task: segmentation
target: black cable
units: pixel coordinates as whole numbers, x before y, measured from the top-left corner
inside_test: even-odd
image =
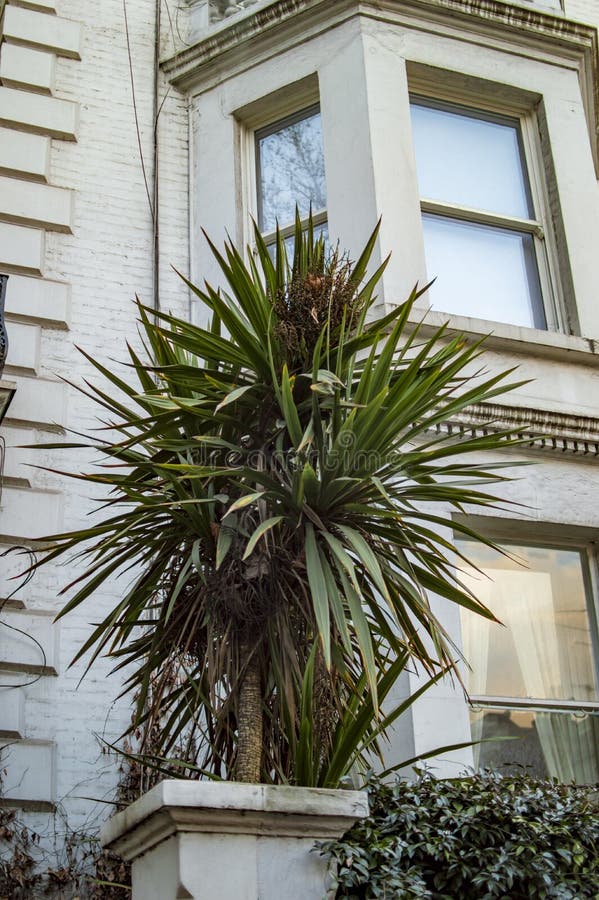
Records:
[[[0,615],[4,610],[5,606],[14,597],[16,593],[27,585],[31,581],[35,574],[33,567],[37,561],[37,556],[33,550],[23,545],[15,545],[0,553],[0,559],[6,557],[13,552],[20,552],[24,554],[28,554],[30,564],[24,574],[22,579],[6,598],[0,601]],[[38,647],[41,652],[43,661],[41,667],[45,669],[47,665],[47,657],[44,649],[41,643],[32,635],[20,628],[0,619],[0,625],[23,635],[34,643]],[[34,684],[41,679],[42,674],[37,674],[34,678],[29,681],[19,684],[7,683],[0,683],[0,688],[13,689],[25,687]]]

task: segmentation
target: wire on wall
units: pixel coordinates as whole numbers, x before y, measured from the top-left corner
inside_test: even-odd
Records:
[[[0,616],[9,602],[14,599],[15,595],[31,581],[35,574],[34,567],[37,561],[37,556],[31,548],[23,545],[15,545],[0,553],[0,561],[12,553],[28,556],[29,563],[16,586],[7,596],[0,601]],[[47,665],[47,656],[41,643],[32,635],[20,628],[7,622],[0,617],[0,626],[6,628],[23,636],[34,644],[40,651],[42,660],[41,665],[42,671]],[[36,674],[35,677],[23,683],[0,683],[0,688],[11,689],[22,688],[33,684],[40,680],[43,674]]]

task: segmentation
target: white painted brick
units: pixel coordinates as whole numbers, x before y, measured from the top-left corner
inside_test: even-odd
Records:
[[[66,423],[66,388],[63,383],[40,378],[30,378],[14,376],[11,379],[17,383],[17,389],[9,411],[11,419],[19,421],[47,425],[53,427],[59,426],[63,428]]]
[[[38,325],[6,321],[9,344],[8,356],[6,362],[6,375],[10,374],[10,368],[23,369],[35,374],[39,370],[41,329]]]
[[[6,223],[0,222],[0,265],[21,270],[29,270],[36,273],[41,274],[43,266],[44,246],[44,234],[42,230]]]
[[[63,517],[63,498],[61,493],[57,492],[15,487],[4,484],[0,501],[0,534],[4,539],[9,538],[30,541],[58,532],[61,528]]]
[[[3,672],[0,676],[3,684],[0,689],[0,739],[5,738],[24,738],[24,692],[15,685],[6,688],[4,684],[9,684],[8,673]]]
[[[0,671],[4,665],[14,670],[23,666],[23,671],[38,669],[58,671],[60,625],[54,622],[54,615],[48,611],[38,612],[5,608],[2,613],[2,627],[0,627]]]
[[[50,139],[44,136],[10,129],[0,128],[0,174],[9,174],[47,182],[49,173],[50,149]]]
[[[38,428],[27,427],[23,425],[7,424],[5,419],[2,425],[2,435],[5,443],[4,464],[4,477],[16,483],[32,486],[44,490],[61,490],[64,482],[59,475],[46,471],[46,467],[56,467],[57,460],[55,451],[43,449],[37,445],[50,442],[55,444],[61,437],[55,433]],[[1,562],[0,567],[0,601],[2,598],[2,570],[6,562]],[[2,557],[2,547],[0,547],[0,560]]]
[[[10,88],[2,87],[0,91],[0,124],[13,126],[17,128],[66,140],[76,140],[78,121],[78,105],[72,102]]]
[[[55,52],[59,55],[76,59],[81,59],[81,51],[82,29],[80,23],[55,16],[50,17],[34,10],[9,6],[5,9],[4,20],[4,36],[7,41],[45,49]]]
[[[55,14],[56,10],[55,0],[8,0],[8,3],[13,6],[21,7],[29,9],[38,10],[43,12]]]
[[[54,88],[55,78],[56,58],[54,54],[36,50],[4,42],[0,48],[0,82],[4,85],[10,87],[18,87],[43,93],[51,94]]]
[[[17,179],[0,176],[0,218],[12,222],[42,227],[46,229],[67,232],[72,231],[73,205],[73,192],[65,188],[31,182],[21,182]]]
[[[70,315],[70,286],[64,283],[18,275],[11,275],[8,281],[6,295],[6,310],[8,314],[49,325],[53,325],[62,328],[67,328]]]
[[[3,784],[3,795],[5,799],[13,801],[27,801],[31,803],[54,803],[56,799],[55,792],[55,745],[50,742],[19,741],[2,747],[1,756],[2,764],[9,770]]]

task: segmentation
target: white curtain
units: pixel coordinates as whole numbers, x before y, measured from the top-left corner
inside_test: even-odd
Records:
[[[560,652],[550,574],[541,572],[494,569],[487,572],[493,583],[484,580],[473,570],[465,574],[469,584],[479,600],[489,607],[511,632],[527,699],[569,699],[577,696],[577,690],[582,680],[576,661]],[[596,717],[572,715],[568,713],[535,712],[535,724],[549,775],[565,782],[591,783],[599,780],[599,723]],[[489,693],[487,682],[489,652],[493,652],[491,629],[500,627],[472,614],[463,617],[464,651],[473,669],[470,679],[470,693],[484,695]]]
[[[469,693],[473,695],[484,696],[487,692],[490,627],[491,623],[488,619],[465,610],[462,616],[462,639],[464,655],[471,668],[468,672],[466,681]],[[491,591],[493,584],[473,569],[468,569],[460,574],[464,582],[472,591],[480,602],[490,608],[492,602]],[[479,717],[472,725],[472,739],[479,742],[483,735],[483,718]],[[479,767],[480,763],[481,745],[477,743],[473,748],[473,757],[475,769]]]

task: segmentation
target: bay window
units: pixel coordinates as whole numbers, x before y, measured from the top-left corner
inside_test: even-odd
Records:
[[[542,190],[537,178],[532,178],[533,148],[527,153],[523,123],[519,118],[414,96],[411,102],[411,121],[421,203],[423,233],[428,274],[437,279],[430,292],[433,307],[449,313],[521,326],[541,329],[557,327],[553,282],[547,244],[547,226],[544,220]]]
[[[457,547],[477,566],[462,570],[463,581],[503,624],[495,624],[467,611],[462,612],[463,651],[471,668],[466,679],[472,705],[472,732],[474,740],[512,737],[518,740],[484,742],[474,749],[478,766],[508,768],[516,765],[537,776],[584,783],[599,781],[599,684],[597,674],[596,622],[591,599],[591,577],[587,553],[583,548],[503,542],[508,557],[469,541],[456,541]]]

